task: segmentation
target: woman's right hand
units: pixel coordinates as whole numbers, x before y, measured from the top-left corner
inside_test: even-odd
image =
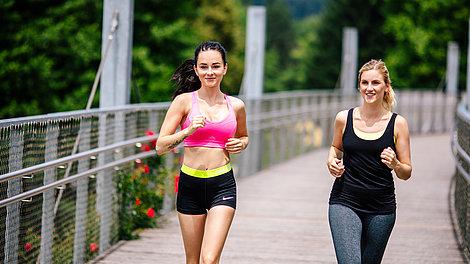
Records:
[[[188,127],[188,135],[190,135],[195,132],[198,128],[201,128],[205,126],[205,117],[202,115],[197,115],[193,117],[189,126]]]
[[[332,176],[337,177],[341,177],[345,170],[342,159],[334,158],[329,160],[328,161],[327,166],[329,171]]]

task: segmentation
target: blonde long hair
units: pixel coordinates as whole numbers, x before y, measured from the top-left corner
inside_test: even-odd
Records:
[[[379,60],[372,59],[363,65],[359,71],[358,78],[359,83],[360,83],[362,74],[363,72],[371,70],[377,70],[382,74],[385,84],[389,87],[389,91],[385,91],[383,101],[384,99],[384,106],[386,109],[391,111],[396,104],[395,92],[394,91],[392,87],[388,69],[383,61],[379,59]]]

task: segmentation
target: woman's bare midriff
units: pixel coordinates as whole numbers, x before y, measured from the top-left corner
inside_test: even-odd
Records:
[[[217,168],[225,165],[230,162],[230,158],[228,152],[224,149],[219,148],[197,147],[184,147],[184,157],[183,164],[191,168],[201,170],[208,170]]]

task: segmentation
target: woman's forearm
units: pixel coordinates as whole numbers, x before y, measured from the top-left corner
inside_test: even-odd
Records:
[[[177,146],[182,142],[189,136],[189,132],[187,128],[186,128],[174,134],[166,136],[160,137],[157,141],[156,149],[158,155],[162,155],[166,153]]]
[[[395,173],[399,179],[406,180],[407,180],[411,177],[412,167],[409,165],[404,163],[398,162],[394,169]]]
[[[342,151],[332,145],[330,148],[329,154],[328,157],[328,161],[330,161],[336,159],[342,159],[343,153]]]
[[[242,150],[246,149],[249,143],[249,138],[248,136],[244,136],[239,138],[241,140],[242,144]]]

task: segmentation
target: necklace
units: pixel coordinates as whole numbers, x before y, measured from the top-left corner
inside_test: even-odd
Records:
[[[374,118],[370,118],[370,119],[366,117],[366,116],[363,112],[361,108],[359,108],[358,111],[359,116],[360,120],[364,122],[366,125],[367,126],[371,126],[375,124],[384,118],[385,115],[388,115],[388,111],[384,113],[382,110],[381,112],[378,116]]]

